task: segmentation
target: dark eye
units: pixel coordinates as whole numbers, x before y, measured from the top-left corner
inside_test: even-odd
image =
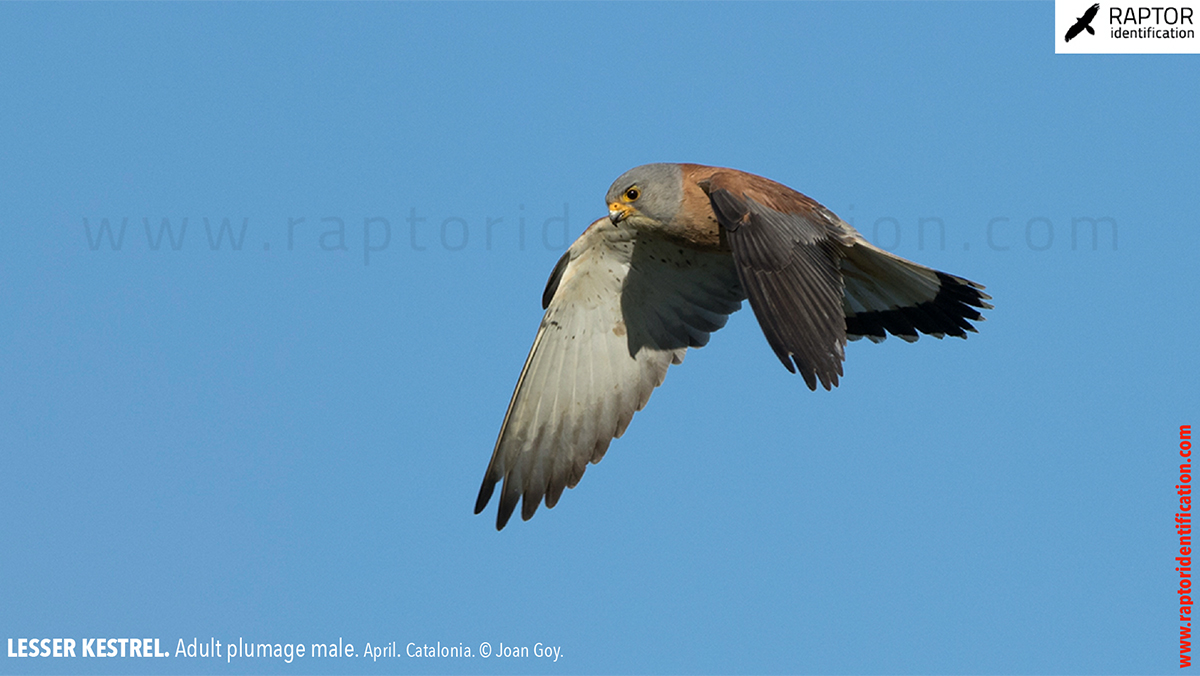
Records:
[[[637,200],[640,196],[640,190],[636,187],[631,187],[625,191],[624,195],[627,200],[631,202]]]

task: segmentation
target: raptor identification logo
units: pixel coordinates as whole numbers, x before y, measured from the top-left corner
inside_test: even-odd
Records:
[[[1200,40],[1197,36],[1200,0],[1169,0],[1165,3],[1093,2],[1086,0],[1055,0],[1055,54],[1200,54]]]

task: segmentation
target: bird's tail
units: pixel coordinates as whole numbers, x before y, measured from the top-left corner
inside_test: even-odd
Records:
[[[845,289],[843,301],[848,338],[854,340],[865,336],[875,342],[881,341],[890,333],[910,342],[917,340],[919,332],[940,338],[949,335],[966,338],[966,331],[976,331],[970,322],[984,319],[977,309],[990,309],[989,298],[982,285],[908,261],[860,240],[846,250],[841,266]]]
[[[1095,32],[1091,25],[1087,25],[1089,26],[1085,26],[1085,28],[1089,34],[1094,35],[1095,35]]]

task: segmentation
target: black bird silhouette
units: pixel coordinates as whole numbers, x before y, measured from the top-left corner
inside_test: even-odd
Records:
[[[1065,37],[1065,41],[1068,42],[1086,29],[1088,33],[1094,35],[1096,31],[1089,25],[1095,17],[1099,10],[1100,5],[1097,3],[1091,6],[1084,14],[1083,16],[1078,18],[1076,23],[1068,30]]]

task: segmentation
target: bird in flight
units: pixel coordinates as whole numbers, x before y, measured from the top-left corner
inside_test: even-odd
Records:
[[[1077,22],[1070,27],[1065,36],[1065,41],[1068,42],[1075,37],[1085,29],[1090,34],[1094,35],[1095,31],[1090,24],[1098,13],[1100,7],[1099,3],[1095,3],[1087,10],[1082,17],[1077,18]]]
[[[688,348],[702,347],[747,298],[772,350],[790,372],[799,372],[810,389],[837,386],[847,341],[866,337],[878,343],[889,333],[911,342],[921,333],[965,338],[990,298],[979,284],[908,261],[870,244],[855,229],[816,201],[779,183],[738,170],[697,165],[660,163],[635,167],[616,179],[607,194],[609,216],[593,222],[556,263],[541,299],[545,313],[508,408],[476,502],[475,514],[484,511],[498,483],[502,483],[496,527],[502,530],[520,500],[522,518],[528,520],[543,501],[552,509],[565,488],[576,486],[589,463],[599,463],[613,438],[621,436],[636,411],[641,410],[672,364],[681,364]]]

